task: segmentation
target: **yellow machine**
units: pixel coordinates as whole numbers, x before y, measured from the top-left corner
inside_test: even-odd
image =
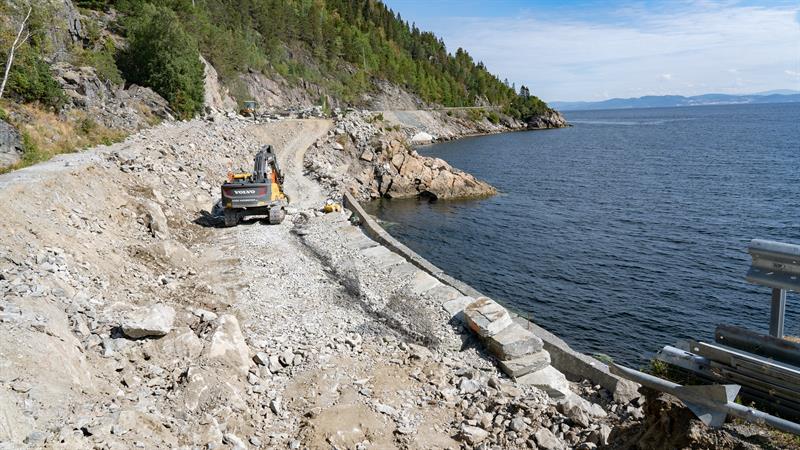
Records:
[[[255,158],[254,172],[229,172],[227,182],[222,185],[222,198],[226,226],[235,226],[245,216],[264,215],[268,216],[270,224],[280,224],[285,217],[285,208],[290,201],[282,190],[283,180],[283,175],[278,165],[272,146],[268,145],[259,151]]]

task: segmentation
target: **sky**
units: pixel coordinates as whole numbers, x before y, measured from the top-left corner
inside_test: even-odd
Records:
[[[745,94],[780,89],[800,90],[800,0],[746,1],[724,0],[606,1],[500,0],[384,0],[386,4],[408,21],[441,37],[451,53],[461,46],[501,79],[528,86],[531,92],[547,101],[595,101],[618,97],[626,98],[647,95],[697,95],[709,93]]]

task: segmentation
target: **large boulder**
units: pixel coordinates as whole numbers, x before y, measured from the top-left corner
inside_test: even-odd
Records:
[[[229,367],[236,369],[245,375],[252,363],[249,353],[249,348],[246,343],[243,336],[237,318],[231,315],[222,315],[219,319],[219,323],[211,338],[211,342],[206,349],[206,357],[219,360]]]
[[[23,152],[23,147],[20,134],[17,129],[10,124],[0,119],[0,168],[10,166],[19,162]]]
[[[435,138],[430,134],[424,131],[416,134],[411,138],[411,144],[418,145],[429,144],[433,142]]]
[[[153,236],[160,239],[169,239],[169,230],[166,216],[158,203],[150,200],[144,200],[142,203],[147,223]]]
[[[135,339],[147,337],[159,337],[168,334],[172,329],[175,317],[175,311],[172,307],[162,304],[155,304],[145,308],[139,309],[129,314],[121,325],[122,332],[127,336]]]

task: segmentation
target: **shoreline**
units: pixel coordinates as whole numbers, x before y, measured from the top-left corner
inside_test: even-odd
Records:
[[[638,396],[638,385],[610,373],[607,365],[592,357],[575,351],[562,339],[515,312],[509,311],[515,321],[531,331],[544,342],[545,348],[550,354],[553,367],[564,373],[574,380],[588,379],[611,392],[615,400],[626,403]],[[450,276],[443,270],[434,265],[389,234],[366,212],[351,194],[344,193],[344,206],[352,211],[355,216],[360,220],[360,224],[368,236],[404,258],[412,264],[437,279],[444,284],[454,288],[464,295],[475,298],[486,297],[481,292],[466,283]]]

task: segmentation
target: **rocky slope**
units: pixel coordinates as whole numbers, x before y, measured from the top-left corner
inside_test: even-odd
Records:
[[[401,128],[385,120],[383,113],[360,111],[347,111],[336,123],[336,127],[306,155],[306,165],[332,194],[347,189],[362,199],[376,198],[383,196],[397,198],[423,196],[435,199],[471,198],[491,195],[496,192],[493,187],[469,174],[452,167],[443,160],[420,156],[409,144],[425,132],[413,127]],[[462,130],[454,127],[451,132],[456,133]],[[429,143],[432,138],[426,136]]]

